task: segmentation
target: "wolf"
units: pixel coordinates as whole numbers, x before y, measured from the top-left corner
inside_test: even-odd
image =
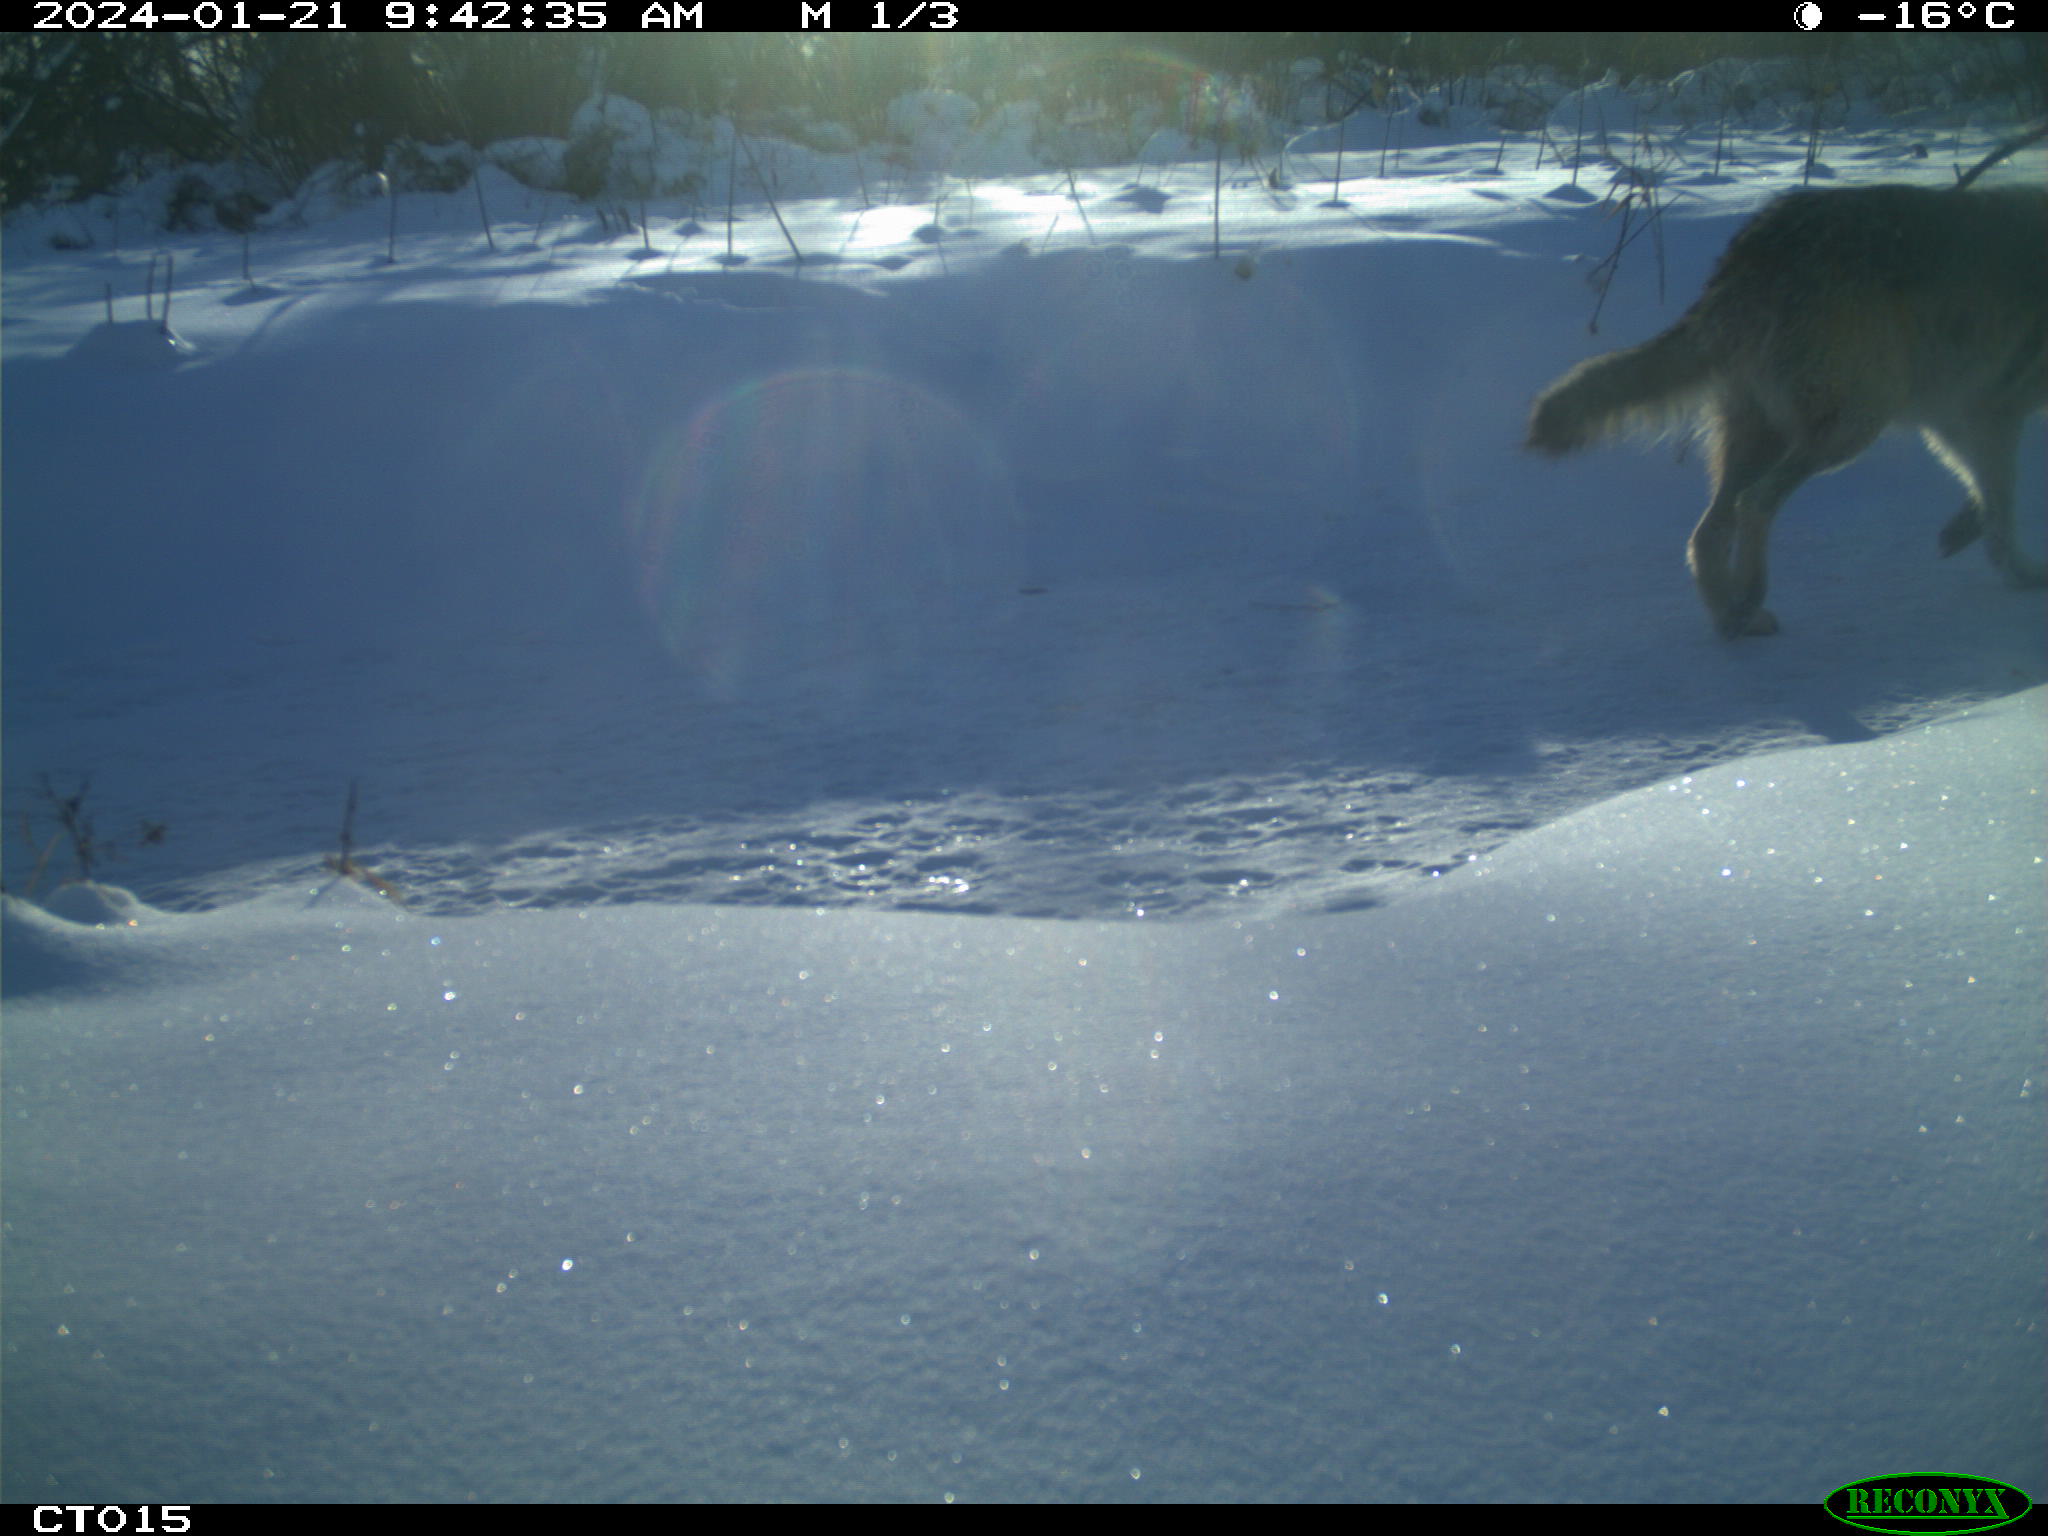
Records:
[[[1554,456],[1618,431],[1693,425],[1706,445],[1712,499],[1688,541],[1688,563],[1700,598],[1722,636],[1768,635],[1779,626],[1764,605],[1769,528],[1783,501],[1806,480],[1854,461],[1891,424],[1914,426],[1969,494],[1937,538],[1944,557],[1981,537],[1993,566],[2015,587],[2041,587],[2045,573],[2015,543],[2013,499],[2017,442],[2028,415],[2048,404],[2048,188],[1946,189],[1881,185],[1786,193],[1770,203],[1729,243],[1698,301],[1667,331],[1645,344],[1585,361],[1550,385],[1533,403],[1526,446]]]

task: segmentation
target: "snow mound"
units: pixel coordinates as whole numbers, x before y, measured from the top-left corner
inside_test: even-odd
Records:
[[[625,1500],[1810,1500],[1875,1468],[1937,1464],[2039,1486],[2039,1081],[2042,691],[1889,741],[1761,758],[1620,799],[1527,837],[1413,902],[1335,917],[1164,925],[652,905],[420,918],[345,887],[183,917],[89,927],[8,902],[9,957],[76,983],[136,952],[185,958],[160,987],[53,990],[7,1007],[9,1408],[6,1483],[92,1501]]]
[[[96,885],[61,886],[42,906],[12,895],[0,895],[0,994],[12,998],[59,988],[115,984],[122,979],[147,983],[161,979],[163,966],[178,962],[177,950],[142,937],[138,932],[146,916],[159,916],[124,890]]]
[[[291,944],[293,935],[332,926],[336,919],[403,922],[405,914],[372,891],[347,880],[331,880],[307,894],[275,891],[219,916],[167,913],[150,906],[125,889],[88,881],[61,885],[40,902],[0,893],[0,996],[11,999],[52,992],[92,994],[163,985],[261,964]]]
[[[1473,866],[1479,879],[1508,879],[1536,893],[1700,901],[1709,905],[1801,891],[1787,916],[1840,916],[1843,910],[1913,890],[1936,910],[1947,904],[1961,913],[1984,901],[1985,870],[1997,867],[2038,883],[2048,805],[2032,775],[1981,772],[1982,764],[2039,762],[2048,744],[2048,688],[2036,688],[1964,712],[1952,718],[1864,743],[1808,748],[1739,760],[1616,797],[1519,836]]]

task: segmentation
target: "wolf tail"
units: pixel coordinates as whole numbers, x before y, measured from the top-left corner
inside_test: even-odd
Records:
[[[1645,344],[1587,360],[1560,378],[1538,397],[1531,412],[1526,447],[1553,455],[1574,451],[1600,438],[1628,431],[1662,432],[1692,422],[1712,388],[1715,366],[1702,343],[1701,327],[1690,314],[1669,330]]]

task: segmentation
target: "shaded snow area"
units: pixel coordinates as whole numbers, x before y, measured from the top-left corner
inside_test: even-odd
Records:
[[[1433,150],[1428,175],[1314,184],[1334,155],[1294,155],[1295,190],[1235,185],[1224,198],[1225,260],[1213,260],[1209,166],[1138,166],[1017,185],[953,189],[935,242],[929,212],[828,197],[782,210],[808,261],[795,267],[767,210],[748,209],[749,264],[726,268],[718,230],[603,241],[555,200],[490,178],[499,251],[483,246],[470,193],[401,196],[400,262],[387,263],[384,207],[263,234],[242,283],[240,242],[224,235],[177,250],[176,349],[124,298],[106,327],[102,288],[137,294],[148,263],[10,238],[6,318],[6,690],[10,809],[44,772],[62,794],[89,774],[101,831],[169,827],[117,874],[153,903],[191,909],[303,883],[335,845],[348,780],[363,780],[358,847],[424,911],[661,900],[931,908],[1054,917],[1266,915],[1388,901],[1529,827],[1628,788],[1761,749],[1868,738],[2045,680],[2041,604],[2005,591],[1978,552],[1935,558],[1955,482],[1904,435],[1802,491],[1778,524],[1771,575],[1785,644],[1722,646],[1693,597],[1681,549],[1705,494],[1697,453],[1625,445],[1555,464],[1518,451],[1529,396],[1573,361],[1668,326],[1756,203],[1800,180],[1805,139],[1750,144],[1735,173],[1672,175],[1658,257],[1636,241],[1599,310],[1585,280],[1623,223],[1561,171],[1492,175],[1493,140]],[[1931,176],[1906,135],[1873,133],[1841,157],[1859,180]],[[2043,433],[2031,430],[2022,463],[2021,504],[2043,504]],[[0,857],[19,890],[26,847],[10,826]]]
[[[1603,300],[1585,282],[1617,240],[1607,181],[1447,132],[1333,188],[1335,134],[1298,138],[1280,180],[1171,162],[921,185],[916,203],[873,206],[786,147],[780,208],[663,209],[644,240],[487,172],[495,250],[465,189],[390,204],[325,203],[252,239],[177,236],[171,334],[140,309],[148,251],[52,249],[69,212],[10,217],[3,307],[5,828],[0,1494],[13,1501],[909,1500],[1816,1501],[1847,1479],[1934,1468],[2043,1491],[2044,610],[1969,553],[1935,558],[1955,483],[1906,436],[1798,492],[1773,538],[1774,639],[1723,643],[1693,598],[1681,548],[1705,495],[1697,453],[1666,444],[1539,463],[1517,449],[1530,396],[1576,361],[1671,325],[1745,217],[1802,178],[1806,133],[1670,134],[1656,239],[1630,245]],[[1943,185],[2002,136],[1869,124],[1837,141],[1823,179]],[[2044,432],[2030,422],[2020,462],[2023,546],[2040,551]],[[404,903],[334,874],[351,782],[361,787],[347,852]],[[67,810],[105,883],[78,883]],[[2038,146],[1990,179],[2043,176]]]

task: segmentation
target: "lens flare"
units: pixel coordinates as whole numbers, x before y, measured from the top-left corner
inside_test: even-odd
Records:
[[[675,661],[731,696],[806,669],[841,687],[884,681],[914,668],[1014,582],[1019,565],[1018,517],[1007,466],[986,435],[955,407],[918,384],[872,371],[829,367],[786,372],[745,385],[708,404],[650,457],[630,529],[641,603]]]

